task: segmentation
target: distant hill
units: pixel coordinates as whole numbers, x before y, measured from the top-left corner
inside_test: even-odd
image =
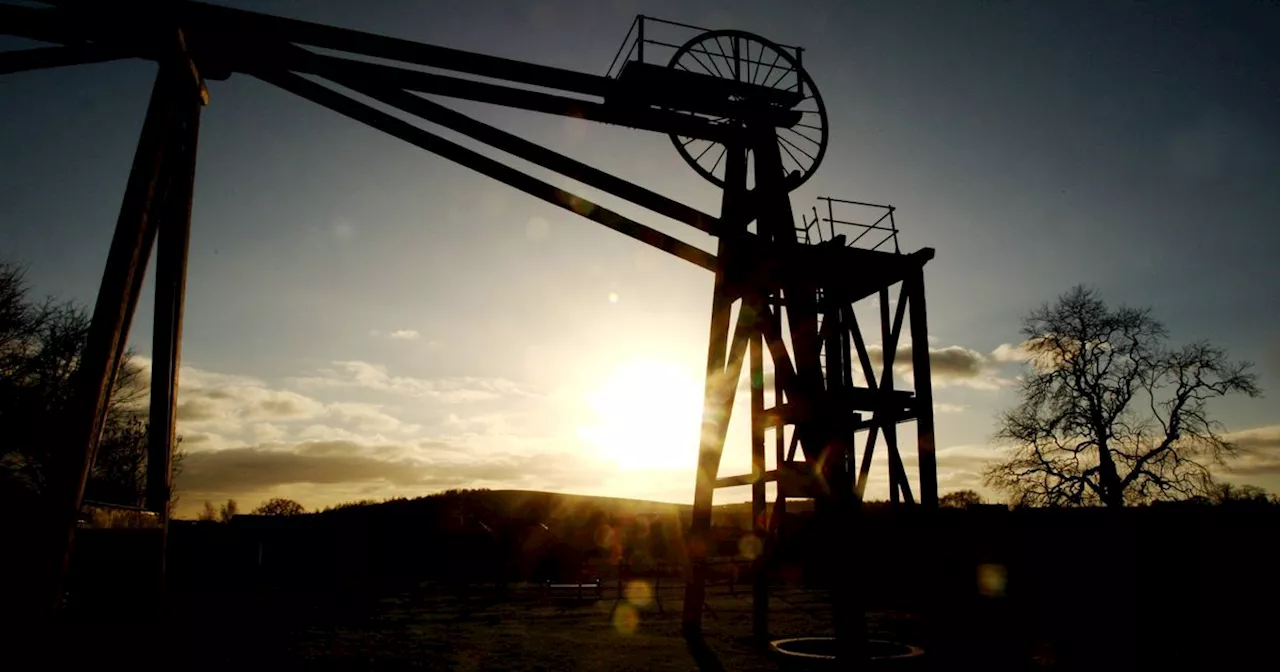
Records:
[[[523,490],[456,490],[410,499],[399,499],[382,502],[365,502],[339,506],[320,512],[320,516],[343,515],[393,515],[397,516],[434,515],[461,507],[489,523],[500,521],[520,523],[574,523],[601,516],[610,520],[633,517],[679,520],[686,525],[692,513],[692,505],[635,499]],[[716,506],[713,510],[713,525],[749,528],[751,519],[751,502],[735,502]],[[812,502],[790,500],[787,509],[795,514],[812,510]]]

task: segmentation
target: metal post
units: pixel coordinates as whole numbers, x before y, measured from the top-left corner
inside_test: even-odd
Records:
[[[768,532],[766,524],[765,439],[763,343],[762,336],[758,330],[750,335],[749,348],[751,397],[751,440],[752,462],[752,530],[757,542],[757,556],[753,559],[753,634],[758,642],[768,641],[768,586],[766,572],[765,540]],[[763,302],[759,303],[758,308],[763,308]],[[753,297],[753,305],[759,297]],[[744,311],[748,307],[744,301]]]
[[[75,531],[86,484],[99,443],[112,387],[116,378],[155,234],[154,206],[158,192],[165,182],[162,176],[164,154],[170,137],[181,80],[173,69],[162,65],[155,81],[107,259],[76,381],[63,441],[68,455],[58,474],[52,474],[54,518],[52,522],[50,594],[52,612],[61,606],[64,576],[69,565]]]
[[[802,54],[804,49],[800,47],[795,47],[796,77],[796,89],[799,94],[803,96],[804,95],[803,82],[803,77]]]
[[[835,223],[833,211],[833,202],[831,198],[827,198],[828,212],[828,220],[830,233],[832,240],[835,237],[834,224]]]
[[[159,515],[161,530],[158,587],[162,597],[165,582],[168,526],[171,510],[171,459],[175,438],[178,374],[180,368],[186,273],[201,101],[193,96],[190,100],[181,100],[178,123],[172,141],[172,171],[158,228],[152,356],[153,360],[147,459],[146,508]]]
[[[911,290],[905,298],[909,303],[913,360],[913,381],[915,389],[919,479],[920,483],[920,503],[927,508],[936,508],[938,503],[934,424],[931,384],[931,372],[928,345],[928,335],[924,283],[924,270],[922,265],[907,281],[907,287]]]
[[[702,432],[691,521],[686,546],[690,562],[690,576],[686,587],[682,618],[682,626],[687,637],[701,634],[701,615],[705,600],[706,560],[710,542],[711,514],[716,476],[723,447],[723,428],[727,428],[729,407],[722,407],[721,400],[728,357],[729,333],[733,296],[726,277],[725,251],[733,243],[725,236],[719,239],[707,359]],[[745,149],[729,147],[726,156],[726,187],[723,198],[721,220],[731,226],[746,220],[740,211],[749,202],[746,185],[747,162]],[[732,392],[737,383],[736,377],[729,387]]]
[[[896,472],[892,467],[892,445],[889,440],[890,434],[895,431],[896,418],[889,416],[888,402],[895,385],[892,363],[896,359],[897,339],[893,332],[889,302],[890,298],[888,287],[882,287],[879,291],[879,305],[881,328],[883,360],[887,363],[880,387],[881,393],[878,414],[883,416],[885,421],[882,427],[886,442],[886,456],[890,466],[888,470],[890,500],[892,505],[896,506],[900,503],[899,486]],[[906,296],[900,296],[900,300],[905,300]]]
[[[644,62],[644,46],[645,42],[644,25],[644,21],[645,17],[642,14],[637,17],[638,26],[637,35],[637,60],[642,63]]]

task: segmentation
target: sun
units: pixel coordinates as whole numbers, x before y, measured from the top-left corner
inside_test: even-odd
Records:
[[[702,387],[690,372],[669,362],[655,361],[636,361],[618,367],[585,399],[591,414],[591,422],[579,428],[579,435],[606,457],[624,468],[673,469],[696,466],[701,422]]]

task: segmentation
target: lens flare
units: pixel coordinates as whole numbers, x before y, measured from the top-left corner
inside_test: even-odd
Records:
[[[639,580],[635,580],[627,583],[624,588],[624,596],[628,603],[636,607],[641,608],[645,607],[653,603],[653,588],[647,581]]]
[[[611,618],[614,629],[621,634],[626,635],[631,635],[638,629],[640,618],[638,610],[628,603],[622,603],[617,606]]]
[[[1006,594],[1007,580],[1007,572],[1005,566],[1000,564],[987,563],[977,566],[977,586],[980,594],[989,597],[1002,597]]]

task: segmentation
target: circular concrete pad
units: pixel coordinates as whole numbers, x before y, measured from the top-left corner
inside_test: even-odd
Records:
[[[770,643],[770,648],[774,654],[780,657],[787,668],[804,669],[836,669],[836,643],[834,637],[796,637],[776,640]],[[919,661],[923,656],[923,649],[909,645],[881,640],[868,640],[865,645],[870,667],[888,669],[906,666]]]

